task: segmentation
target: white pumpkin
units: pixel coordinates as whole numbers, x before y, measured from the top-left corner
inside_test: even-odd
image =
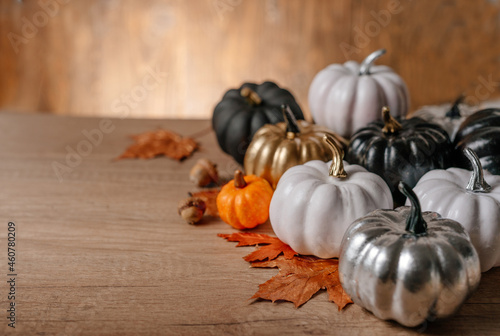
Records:
[[[493,267],[500,266],[500,176],[483,173],[480,161],[472,150],[468,148],[464,151],[473,166],[473,171],[457,168],[450,168],[446,170],[433,170],[424,175],[415,186],[414,191],[420,200],[422,211],[435,211],[446,218],[452,219],[462,224],[470,236],[471,240],[479,255],[481,266],[481,271],[485,272]]]
[[[314,255],[321,258],[339,257],[342,239],[346,230],[353,221],[376,209],[394,207],[390,189],[382,178],[358,165],[350,165],[342,160],[343,155],[342,150],[336,147],[333,139],[328,140],[333,152],[333,160],[328,163],[316,160],[290,168],[283,174],[272,197],[270,208],[270,221],[275,233],[279,239],[291,246],[297,253],[305,255]]]
[[[387,66],[376,66],[372,65],[375,60],[386,52],[384,48],[371,54],[360,64],[354,61],[349,61],[343,64],[333,64],[320,71],[313,80],[310,86],[308,99],[312,117],[316,123],[327,127],[336,133],[345,137],[349,137],[358,129],[379,118],[382,107],[388,106],[393,116],[405,116],[408,111],[410,100],[407,87],[403,79]]]
[[[462,122],[470,115],[477,111],[476,107],[463,103],[464,96],[462,95],[452,104],[448,104],[424,106],[415,111],[412,115],[412,117],[418,117],[442,127],[448,134],[452,142]]]

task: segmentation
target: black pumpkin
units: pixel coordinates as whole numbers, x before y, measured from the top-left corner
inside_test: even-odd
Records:
[[[403,119],[399,122],[390,115],[388,107],[382,110],[383,119],[371,123],[366,127],[359,130],[353,135],[347,152],[346,159],[350,164],[358,164],[370,171],[379,175],[386,181],[390,188],[396,205],[404,205],[405,198],[398,190],[398,181],[403,181],[412,188],[425,173],[433,169],[443,169],[449,167],[453,149],[450,139],[446,131],[437,125],[429,123],[420,118]]]
[[[223,151],[231,155],[238,163],[242,164],[248,146],[257,130],[265,124],[274,124],[284,121],[281,109],[281,104],[287,104],[297,119],[304,119],[302,111],[291,93],[272,82],[267,81],[261,84],[245,83],[238,89],[232,89],[226,92],[222,99],[217,105],[214,110],[212,121],[212,125],[217,137],[219,145]]]
[[[456,165],[463,168],[470,169],[470,161],[466,159],[462,151],[467,147],[473,150],[480,159],[483,169],[488,171],[493,174],[500,175],[500,109],[496,108],[487,108],[479,111],[471,115],[461,124],[454,141],[456,157]]]

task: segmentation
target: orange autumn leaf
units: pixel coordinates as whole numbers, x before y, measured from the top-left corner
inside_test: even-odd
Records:
[[[190,197],[198,197],[202,199],[206,204],[206,214],[210,216],[217,217],[219,217],[216,201],[217,196],[220,190],[221,189],[208,189],[210,190],[206,190],[195,192],[191,192],[189,193]]]
[[[297,253],[288,245],[284,243],[278,238],[269,236],[265,234],[261,234],[249,232],[238,232],[231,234],[218,234],[218,236],[226,239],[231,242],[240,242],[236,245],[237,247],[244,246],[265,245],[260,247],[256,250],[243,258],[244,260],[249,262],[266,260],[264,259],[272,260],[279,256],[282,252],[285,259],[292,259]]]
[[[187,137],[183,137],[171,131],[159,129],[159,130],[147,132],[140,134],[131,136],[135,143],[127,148],[124,153],[120,155],[117,159],[134,158],[148,159],[163,155],[179,161],[188,157],[198,148],[198,144],[191,138]]]
[[[249,232],[239,232],[231,234],[217,234],[231,242],[238,241],[237,247],[246,246],[262,245],[255,251],[243,258],[251,263],[251,267],[262,268],[279,268],[278,274],[263,284],[259,285],[259,289],[252,298],[259,298],[272,301],[283,300],[293,302],[297,308],[306,302],[321,289],[326,289],[329,296],[329,300],[337,304],[340,310],[352,301],[342,288],[338,273],[338,259],[322,259],[312,256],[300,256],[286,244],[282,242],[276,237]]]
[[[279,267],[279,273],[275,276],[263,284],[259,285],[259,289],[252,298],[260,298],[273,301],[284,300],[293,302],[297,308],[306,302],[317,292],[321,289],[326,289],[329,295],[329,300],[334,302],[341,310],[352,301],[344,291],[339,280],[338,269],[338,259],[321,259],[314,257],[306,256],[295,257],[289,261],[281,256],[274,260],[250,263],[252,267]]]

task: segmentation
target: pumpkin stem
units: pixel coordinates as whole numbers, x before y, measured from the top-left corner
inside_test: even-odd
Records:
[[[472,166],[473,170],[472,174],[466,189],[473,192],[479,192],[483,193],[491,191],[491,187],[484,179],[484,175],[482,166],[480,161],[477,155],[473,150],[469,148],[465,148],[464,153],[469,160]]]
[[[411,206],[410,216],[407,218],[405,230],[415,235],[425,234],[427,231],[427,224],[423,218],[421,210],[421,206],[419,202],[418,198],[411,188],[404,182],[400,181],[398,185],[398,190],[402,193],[410,200]]]
[[[246,181],[244,179],[244,175],[241,170],[236,170],[234,176],[234,186],[237,188],[245,188],[247,185]]]
[[[465,97],[462,93],[455,101],[450,109],[450,110],[447,111],[445,115],[448,118],[454,119],[458,119],[462,116],[461,115],[459,107],[459,104],[461,104],[465,98]]]
[[[260,96],[254,91],[251,88],[247,87],[243,87],[240,92],[240,95],[245,98],[246,98],[247,102],[252,106],[256,106],[261,104],[262,102],[262,100]]]
[[[381,50],[374,51],[363,60],[360,66],[359,74],[360,76],[365,75],[369,75],[370,73],[370,69],[374,61],[386,53],[386,49],[379,49]]]
[[[335,140],[331,135],[325,134],[323,139],[329,146],[332,151],[333,155],[332,159],[332,163],[329,170],[329,175],[338,178],[344,178],[348,176],[344,169],[343,162],[344,153]]]
[[[402,129],[402,125],[390,114],[390,110],[389,107],[385,106],[382,109],[382,118],[385,124],[382,130],[383,134],[393,134],[398,132]]]
[[[289,106],[285,104],[282,104],[281,107],[283,115],[285,121],[287,126],[286,130],[287,134],[286,134],[288,139],[294,139],[296,134],[300,133],[300,129],[297,121]]]

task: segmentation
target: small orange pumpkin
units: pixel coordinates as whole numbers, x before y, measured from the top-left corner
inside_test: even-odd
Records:
[[[269,216],[269,208],[271,200],[273,194],[273,190],[268,182],[264,179],[254,175],[244,176],[240,170],[236,170],[234,179],[223,186],[216,200],[219,214],[222,220],[237,229],[246,229],[253,228],[260,224],[266,222]]]

